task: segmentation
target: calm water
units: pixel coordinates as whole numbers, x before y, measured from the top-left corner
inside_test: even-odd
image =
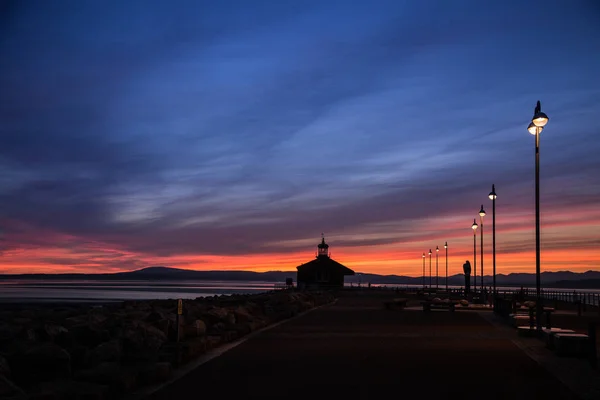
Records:
[[[179,298],[188,299],[217,295],[244,294],[258,293],[273,290],[274,282],[228,281],[165,281],[161,282],[151,281],[95,281],[91,280],[73,281],[29,281],[0,281],[0,302],[98,302],[130,300],[169,299]]]
[[[130,300],[171,299],[179,298],[188,299],[217,295],[244,294],[251,294],[269,291],[274,289],[276,283],[257,281],[95,281],[91,280],[71,281],[60,281],[9,280],[0,282],[0,302],[100,302]],[[372,285],[377,286],[397,287],[405,288],[409,287],[420,288],[420,285],[395,285]],[[577,292],[600,293],[599,289],[576,289]],[[544,288],[550,291],[573,292],[574,289],[558,289]],[[498,290],[506,290],[513,291],[519,288],[498,287]]]

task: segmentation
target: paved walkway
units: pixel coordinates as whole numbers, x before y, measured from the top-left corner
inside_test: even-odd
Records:
[[[414,399],[441,399],[454,395],[462,399],[574,399],[578,398],[564,385],[529,357],[511,341],[517,336],[514,330],[499,329],[479,316],[477,312],[459,311],[452,313],[441,311],[426,313],[414,310],[390,311],[383,310],[381,298],[355,296],[340,298],[336,304],[318,309],[255,336],[220,356],[198,367],[180,379],[154,393],[147,400],[169,399],[240,398],[248,399],[263,398],[309,399],[313,398],[374,399],[380,396],[401,396]]]

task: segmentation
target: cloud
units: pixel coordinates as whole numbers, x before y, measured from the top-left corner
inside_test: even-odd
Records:
[[[533,199],[533,139],[525,129],[537,99],[551,118],[541,137],[542,192],[545,210],[568,215],[575,209],[597,203],[600,184],[595,112],[600,104],[600,88],[593,84],[600,60],[595,51],[600,35],[591,15],[596,10],[590,5],[545,4],[537,29],[530,29],[529,16],[538,5],[510,1],[495,5],[385,2],[327,3],[309,1],[298,4],[236,1],[221,4],[204,2],[152,2],[86,4],[10,3],[2,28],[0,75],[0,200],[10,249],[63,249],[73,256],[51,255],[36,258],[40,263],[112,269],[136,267],[157,259],[168,265],[168,257],[200,263],[203,256],[241,257],[273,252],[272,243],[284,243],[288,251],[303,251],[306,241],[324,231],[338,237],[340,246],[388,246],[398,242],[417,246],[428,238],[460,236],[460,219],[467,228],[494,182],[505,210],[515,217],[530,209]],[[570,240],[567,236],[555,239],[557,250]],[[506,251],[521,251],[507,240]],[[447,221],[448,226],[430,226],[435,221]],[[514,228],[529,231],[526,224]]]

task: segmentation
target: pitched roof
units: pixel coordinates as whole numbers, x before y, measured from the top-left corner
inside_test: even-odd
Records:
[[[303,264],[297,267],[297,269],[314,268],[320,266],[328,268],[336,269],[340,269],[344,275],[354,275],[355,272],[342,264],[328,257],[318,257],[313,260],[309,262]]]

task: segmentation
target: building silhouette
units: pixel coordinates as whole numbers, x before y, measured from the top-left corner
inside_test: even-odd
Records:
[[[309,262],[303,264],[297,267],[297,285],[299,289],[328,289],[343,288],[344,284],[344,276],[349,275],[354,275],[355,272],[330,257],[329,246],[325,241],[324,236],[322,236],[322,240],[317,246],[317,251],[316,258]]]

